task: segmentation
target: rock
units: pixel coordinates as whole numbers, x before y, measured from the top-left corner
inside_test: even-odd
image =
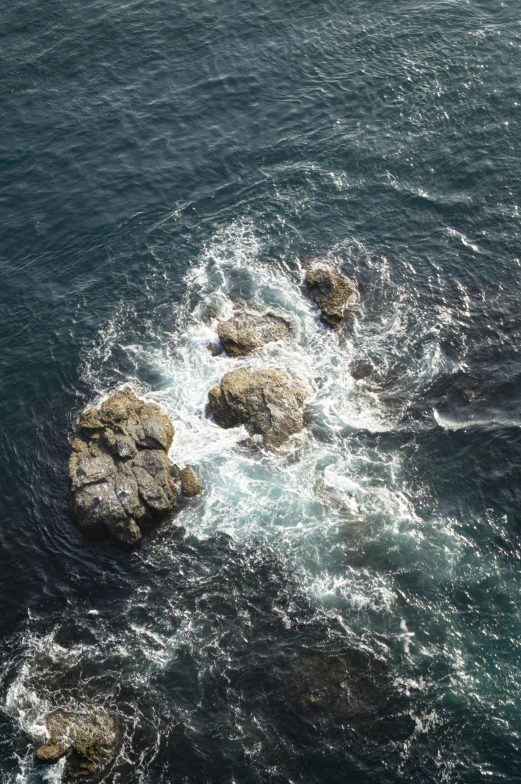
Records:
[[[36,750],[36,758],[38,762],[46,764],[55,764],[66,754],[69,749],[68,743],[61,743],[50,743]]]
[[[291,703],[303,714],[354,721],[358,718],[364,721],[370,714],[387,709],[391,698],[391,680],[385,667],[377,660],[365,652],[355,650],[338,654],[334,654],[301,648],[292,658],[287,667],[279,676],[281,684]]]
[[[285,662],[279,660],[277,667],[270,668],[265,687],[269,696],[268,708],[275,705],[274,724],[295,743],[313,747],[320,738],[327,741],[327,751],[334,747],[345,748],[346,739],[356,738],[356,747],[370,749],[369,759],[374,760],[380,749],[392,747],[407,740],[414,726],[405,702],[394,685],[392,671],[367,649],[330,651],[305,649],[301,647]]]
[[[225,374],[220,385],[213,387],[209,393],[210,407],[216,421],[221,427],[228,428],[240,424],[244,424],[250,435],[261,434],[267,445],[279,446],[293,434],[301,431],[304,427],[303,406],[306,396],[306,391],[302,385],[282,370],[264,369],[251,369],[243,367]]]
[[[103,711],[83,716],[60,710],[46,716],[45,722],[49,733],[49,741],[35,751],[36,761],[43,764],[54,764],[67,754],[63,780],[68,781],[80,778],[83,782],[95,782],[100,778],[115,755],[121,738],[121,731],[118,723],[114,717]]]
[[[288,336],[290,330],[289,325],[285,320],[272,314],[267,314],[262,316],[243,312],[235,314],[231,319],[219,323],[217,333],[225,350],[229,356],[239,356],[249,354],[267,343],[284,339]]]
[[[368,360],[361,359],[356,361],[351,365],[350,370],[352,377],[356,380],[361,380],[366,378],[371,375],[373,371],[373,367],[372,363]]]
[[[202,484],[197,474],[192,466],[187,466],[180,471],[180,478],[182,489],[182,493],[187,497],[194,497],[202,493]]]
[[[202,484],[193,466],[189,465],[182,469],[180,469],[178,465],[173,465],[171,471],[172,476],[181,494],[186,497],[194,497],[202,493]]]
[[[143,402],[128,388],[113,395],[97,409],[88,409],[81,418],[78,433],[73,442],[69,465],[69,509],[72,518],[85,535],[95,538],[104,538],[108,532],[123,546],[132,547],[141,540],[143,531],[178,507],[179,492],[171,475],[171,467],[167,454],[174,436],[174,429],[169,418],[156,404]]]
[[[318,497],[324,500],[324,502],[333,507],[337,512],[352,517],[358,516],[360,509],[360,504],[358,498],[353,493],[340,491],[329,486],[322,478],[318,478],[315,485],[316,492]]]
[[[315,267],[307,265],[305,281],[315,302],[321,311],[321,320],[332,328],[337,328],[343,320],[348,303],[355,293],[355,288],[348,280],[323,266]]]

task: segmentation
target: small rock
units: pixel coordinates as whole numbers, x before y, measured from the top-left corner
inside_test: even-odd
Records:
[[[329,269],[321,266],[315,267],[308,265],[305,280],[307,286],[314,300],[321,311],[321,320],[333,329],[339,327],[345,315],[346,308],[355,293],[355,288],[348,280]]]
[[[357,515],[360,510],[360,503],[364,498],[366,494],[363,488],[350,478],[336,471],[333,466],[327,466],[324,470],[323,477],[317,479],[316,486],[317,494],[338,510],[349,515]]]
[[[35,755],[38,762],[46,764],[55,764],[68,752],[70,748],[66,742],[62,743],[50,743],[36,750]]]
[[[202,490],[202,484],[196,472],[192,466],[187,466],[180,471],[180,478],[182,489],[182,493],[187,497],[194,497],[201,494]]]
[[[248,354],[270,342],[281,340],[287,337],[290,331],[289,324],[282,318],[271,314],[267,314],[262,316],[243,312],[235,314],[231,319],[219,323],[217,333],[226,352],[229,356],[239,356]]]
[[[367,360],[358,360],[351,365],[350,370],[352,377],[356,380],[361,380],[366,378],[371,375],[373,370],[373,366],[371,362]]]
[[[240,424],[244,425],[251,436],[258,434],[262,435],[267,445],[279,446],[293,434],[301,431],[304,427],[303,405],[307,395],[303,386],[284,371],[271,369],[251,369],[243,367],[225,374],[219,385],[212,388],[209,393],[210,407],[216,421],[221,427],[228,428]]]
[[[387,708],[392,697],[391,687],[392,683],[388,671],[379,661],[366,652],[355,650],[341,654],[332,654],[302,648],[293,656],[286,670],[278,674],[279,681],[289,703],[293,705],[303,714],[354,721],[365,718]]]

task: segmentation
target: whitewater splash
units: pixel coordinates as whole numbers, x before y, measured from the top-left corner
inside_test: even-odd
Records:
[[[414,323],[423,323],[424,333],[411,332],[411,295],[393,284],[386,259],[374,260],[362,247],[345,243],[333,248],[328,258],[332,266],[347,263],[349,276],[370,279],[350,334],[331,331],[319,322],[317,311],[304,289],[302,271],[296,260],[263,261],[263,242],[251,221],[238,221],[217,232],[186,275],[183,305],[176,305],[172,329],[166,333],[160,324],[150,324],[148,339],[137,345],[124,337],[133,337],[117,315],[86,359],[82,374],[94,391],[93,405],[113,391],[114,358],[123,354],[129,371],[126,378],[140,394],[161,403],[177,428],[171,455],[176,464],[194,463],[202,468],[206,492],[201,504],[186,511],[182,523],[196,537],[208,537],[222,531],[241,543],[259,539],[277,540],[292,572],[298,571],[316,600],[318,585],[336,581],[336,594],[348,603],[354,594],[351,576],[328,575],[328,557],[352,526],[377,531],[378,538],[384,530],[410,538],[422,537],[406,469],[406,453],[381,448],[377,439],[412,426],[404,415],[418,391],[444,368],[432,321],[427,314],[412,314]],[[223,431],[207,416],[208,391],[227,371],[242,366],[283,368],[306,383],[313,393],[308,406],[306,431],[276,452],[260,449],[255,454],[236,447],[246,437],[243,427]],[[247,358],[214,357],[207,348],[217,342],[216,324],[240,308],[281,314],[292,326],[292,339],[269,344]],[[358,361],[368,362],[374,372],[356,381],[351,370]],[[381,606],[381,588],[365,598],[370,605]],[[153,388],[146,381],[151,375],[156,380]],[[386,301],[381,300],[381,290],[387,291]]]
[[[411,424],[405,414],[420,385],[434,378],[442,363],[436,342],[410,332],[410,297],[393,285],[385,258],[375,262],[360,248],[339,246],[329,254],[332,266],[348,259],[354,249],[358,265],[347,270],[356,280],[358,271],[372,278],[374,291],[388,290],[390,301],[371,303],[371,293],[363,299],[349,335],[324,328],[303,286],[303,274],[296,260],[262,261],[263,245],[250,221],[235,223],[214,235],[186,276],[184,302],[176,306],[169,331],[152,319],[138,343],[123,313],[116,314],[86,358],[81,374],[93,392],[90,403],[96,405],[115,389],[130,383],[138,394],[162,404],[177,428],[170,458],[180,466],[194,462],[201,470],[205,492],[200,502],[187,507],[177,521],[199,542],[226,535],[239,547],[252,545],[275,556],[282,571],[292,578],[317,614],[335,621],[349,638],[364,639],[370,628],[396,629],[400,593],[391,574],[360,562],[354,554],[363,542],[364,550],[400,546],[406,558],[420,547],[426,533],[407,474],[411,450],[396,448],[386,440],[402,430],[410,432]],[[240,366],[283,368],[302,380],[311,390],[305,430],[276,451],[262,448],[252,451],[238,446],[246,434],[242,426],[224,431],[207,416],[208,391],[228,371]],[[183,647],[190,649],[202,669],[213,667],[200,650],[215,643],[205,615],[180,615],[174,623],[159,611],[153,623],[137,622],[131,608],[122,638],[113,639],[131,672],[136,661],[135,680],[149,682],[167,669]],[[280,314],[291,324],[291,339],[267,345],[248,358],[213,357],[208,347],[217,342],[216,322],[241,308]],[[32,738],[41,735],[41,720],[49,705],[41,701],[25,670],[52,644],[52,635],[33,642],[33,651],[8,694],[8,709]],[[165,537],[150,540],[137,557],[157,569],[176,559],[175,546]],[[109,626],[92,614],[104,639],[83,652],[87,659],[104,661],[113,635]],[[352,371],[357,362],[363,362],[373,371],[355,379]],[[23,760],[21,781],[31,781],[29,756]],[[294,622],[286,610],[281,618],[289,630]],[[53,649],[67,667],[69,652]],[[445,561],[441,542],[435,556]],[[426,334],[432,327],[424,317]]]

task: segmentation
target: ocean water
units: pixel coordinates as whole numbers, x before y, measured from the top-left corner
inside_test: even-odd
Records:
[[[521,5],[513,0],[344,1],[88,0],[17,0],[0,8],[0,322],[1,436],[0,615],[0,782],[12,784],[59,782],[63,768],[34,768],[33,748],[46,735],[42,719],[54,707],[112,710],[124,726],[123,743],[105,781],[117,784],[162,784],[516,782],[521,778],[521,355],[521,128]],[[198,466],[205,492],[130,554],[84,540],[68,519],[66,499],[68,448],[82,410],[127,384],[168,411],[177,429],[171,458]],[[292,324],[292,340],[262,348],[246,364],[286,368],[309,386],[306,430],[278,451],[241,448],[242,429],[221,430],[206,415],[207,390],[242,360],[209,354],[217,322],[238,307],[282,313]],[[299,255],[319,252],[358,285],[352,322],[336,334],[322,327],[304,287]],[[399,637],[402,618],[414,634],[408,653]],[[357,380],[351,372],[358,362],[372,363],[372,374]]]

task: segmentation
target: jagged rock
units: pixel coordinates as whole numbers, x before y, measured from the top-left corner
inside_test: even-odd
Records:
[[[244,312],[235,314],[230,320],[220,322],[217,328],[217,333],[226,352],[231,356],[239,356],[249,354],[267,343],[284,339],[289,335],[289,324],[279,316],[268,314],[262,316]]]
[[[78,433],[72,444],[72,451],[69,462],[69,509],[72,518],[85,535],[95,538],[104,538],[108,532],[123,546],[132,547],[140,541],[143,533],[154,523],[178,507],[179,492],[171,475],[171,466],[167,454],[174,436],[174,428],[169,418],[157,404],[143,402],[128,388],[113,395],[97,409],[87,409],[81,418]]]
[[[180,493],[186,497],[194,497],[202,493],[202,484],[193,466],[188,465],[182,469],[178,466],[174,465],[171,470],[172,475]]]
[[[63,781],[70,781],[79,779],[83,782],[95,782],[101,777],[116,753],[121,737],[121,731],[118,723],[114,717],[102,711],[83,716],[59,710],[45,717],[45,722],[49,735],[49,741],[35,751],[36,761],[43,764],[54,764],[67,754]]]
[[[355,293],[355,288],[348,280],[324,266],[314,266],[314,256],[301,258],[301,263],[306,271],[305,281],[315,302],[321,311],[320,319],[332,328],[338,328],[344,317],[347,305]]]
[[[265,443],[272,446],[279,446],[293,434],[302,430],[304,426],[303,407],[307,392],[302,385],[282,370],[266,369],[251,369],[243,367],[225,374],[220,384],[212,388],[209,393],[210,408],[217,423],[226,429],[242,423],[251,435],[259,434],[263,436]]]
[[[180,478],[183,495],[187,497],[194,497],[202,493],[202,484],[197,474],[192,466],[187,466],[180,471]]]

